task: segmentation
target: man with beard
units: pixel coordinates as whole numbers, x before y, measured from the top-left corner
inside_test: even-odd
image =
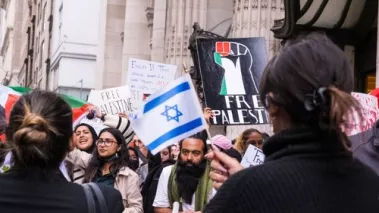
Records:
[[[180,151],[179,157],[177,163],[174,165],[165,167],[159,179],[157,191],[153,205],[156,213],[171,213],[174,202],[179,202],[179,212],[188,213],[196,211],[203,211],[205,206],[214,195],[215,191],[212,187],[212,182],[208,176],[210,168],[208,162],[204,157],[208,150],[206,142],[207,138],[207,134],[206,131],[202,131],[183,140],[179,143]]]

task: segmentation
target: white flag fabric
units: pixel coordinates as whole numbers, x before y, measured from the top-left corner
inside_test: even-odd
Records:
[[[136,120],[132,121],[132,128],[145,145],[154,155],[169,146],[176,143],[189,136],[197,133],[206,128],[206,123],[196,95],[195,90],[191,81],[190,76],[187,74],[175,80],[168,85],[147,98]]]

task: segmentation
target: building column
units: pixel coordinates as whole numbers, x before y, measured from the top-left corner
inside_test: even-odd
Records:
[[[99,38],[97,55],[96,64],[96,68],[95,89],[100,91],[103,87],[104,82],[103,80],[105,73],[105,58],[106,36],[107,11],[108,1],[104,0],[105,1],[101,1],[100,5],[99,18]]]
[[[155,0],[154,5],[154,9],[153,30],[151,42],[152,47],[151,52],[151,60],[156,62],[163,63],[165,62],[164,54],[165,52],[165,36],[166,20],[167,0]]]
[[[237,38],[250,37],[264,37],[267,52],[268,60],[272,58],[278,51],[280,47],[280,40],[274,38],[273,34],[270,30],[274,23],[274,20],[284,18],[284,8],[283,1],[275,0],[244,0],[246,1],[238,0],[239,1],[234,0],[233,17],[233,22],[231,32],[231,37]],[[245,126],[227,126],[227,136],[232,139],[235,138],[246,129],[250,128],[254,128],[267,133],[272,134],[272,130],[271,125],[249,125]]]
[[[194,22],[198,22],[202,28],[206,29],[206,16],[208,1],[206,0],[167,0],[167,10],[166,29],[165,36],[166,34],[165,51],[165,62],[169,64],[177,65],[178,67],[176,74],[176,78],[184,74],[183,65],[184,63],[188,67],[193,64],[190,52],[188,49],[189,42],[189,38],[192,33],[192,27]]]
[[[124,34],[123,54],[122,61],[122,85],[125,85],[127,82],[127,75],[129,60],[130,58],[134,58],[146,60],[150,60],[150,33],[149,24],[148,20],[146,16],[146,11],[150,6],[150,1],[144,0],[127,0],[126,3],[125,17]]]

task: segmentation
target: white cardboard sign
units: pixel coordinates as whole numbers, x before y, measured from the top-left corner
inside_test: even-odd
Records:
[[[131,102],[133,110],[133,114],[136,114],[145,99],[150,95],[156,92],[160,88],[165,86],[169,83],[174,80],[177,66],[168,64],[165,64],[138,59],[130,58],[128,68],[127,84],[130,86],[131,98],[132,96]]]
[[[261,164],[264,162],[265,156],[262,151],[258,148],[252,145],[249,145],[248,149],[247,149],[243,158],[241,162],[241,164],[244,168],[248,168],[254,166],[256,166]]]
[[[104,114],[104,113],[108,114],[117,115],[120,113],[128,113],[132,111],[131,96],[130,91],[128,86],[121,86],[123,87],[118,87],[105,89],[101,90],[92,90],[89,95],[88,102],[98,107],[100,111]]]

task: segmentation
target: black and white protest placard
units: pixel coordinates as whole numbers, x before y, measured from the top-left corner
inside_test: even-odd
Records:
[[[123,87],[118,87],[105,89],[101,90],[93,90],[91,91],[88,99],[88,103],[90,103],[98,107],[100,111],[104,114],[104,113],[108,114],[117,115],[120,113],[128,113],[132,111],[131,98],[131,96],[130,91],[128,86],[121,86]]]
[[[222,40],[216,39],[198,39],[197,41],[199,62],[196,66],[200,71],[203,83],[205,102],[206,106],[212,108],[216,116],[210,121],[215,125],[237,125],[264,124],[268,124],[268,116],[260,100],[258,89],[260,79],[267,61],[264,38],[239,38],[237,39],[226,39]]]
[[[263,163],[265,158],[265,156],[262,151],[258,148],[252,145],[249,145],[241,162],[241,164],[244,168],[248,168],[250,167],[259,165]]]

